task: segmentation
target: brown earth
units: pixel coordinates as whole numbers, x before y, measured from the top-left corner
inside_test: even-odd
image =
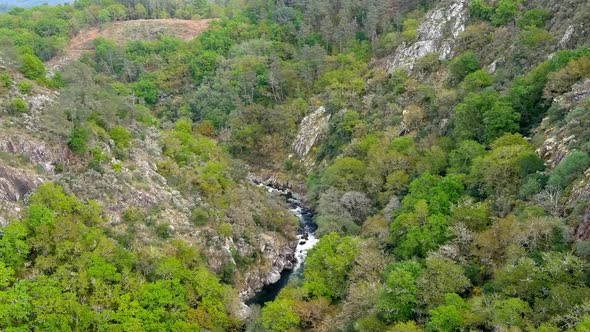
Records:
[[[94,49],[93,41],[101,36],[115,41],[118,45],[123,45],[132,40],[153,40],[159,36],[171,36],[189,41],[204,31],[209,25],[211,19],[195,20],[165,19],[150,19],[148,20],[136,20],[116,22],[100,27],[82,31],[72,38],[70,43],[61,54],[48,61],[46,65],[50,76],[67,64],[77,60],[81,57],[83,53]]]

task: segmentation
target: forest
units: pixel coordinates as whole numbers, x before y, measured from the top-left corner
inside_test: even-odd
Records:
[[[584,0],[285,0],[79,0],[65,5],[8,8],[0,17],[0,330],[7,331],[377,331],[400,332],[441,331],[590,331],[590,37],[584,29],[590,17],[590,3]],[[298,225],[285,203],[250,182],[251,173],[290,185],[314,211],[319,243],[308,252],[302,276],[293,276],[272,302],[247,306],[243,302],[267,283],[265,276],[292,252]],[[98,36],[79,58],[57,68],[55,62],[74,38],[92,29],[105,30],[112,24],[148,19],[209,20],[207,29],[188,41],[160,31],[151,38],[122,41]],[[14,197],[1,192],[16,187]]]

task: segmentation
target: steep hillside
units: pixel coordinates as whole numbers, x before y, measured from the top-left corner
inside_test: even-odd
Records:
[[[172,37],[181,39],[187,41],[191,40],[201,33],[208,27],[210,20],[150,19],[148,20],[136,20],[110,23],[102,26],[78,32],[71,40],[68,45],[46,64],[48,68],[48,75],[51,76],[56,72],[71,63],[81,58],[84,53],[95,49],[94,41],[99,38],[105,38],[113,41],[118,45],[123,46],[133,40],[149,41],[165,37]]]

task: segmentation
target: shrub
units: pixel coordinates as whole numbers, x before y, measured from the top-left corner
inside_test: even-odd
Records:
[[[520,38],[518,42],[523,45],[531,47],[542,47],[544,46],[553,40],[553,35],[549,32],[541,28],[531,26],[523,30],[520,34]]]
[[[547,19],[551,16],[550,12],[544,9],[536,8],[526,12],[519,18],[517,22],[517,26],[522,29],[529,27],[543,28]]]
[[[10,112],[11,114],[22,113],[26,113],[28,110],[28,105],[22,98],[18,97],[16,97],[11,101],[10,108]]]
[[[9,87],[11,86],[13,82],[9,74],[8,73],[4,73],[0,75],[0,84],[1,82],[4,87]]]
[[[117,173],[121,173],[123,169],[123,166],[121,162],[115,162],[111,164],[112,169]]]
[[[483,0],[474,0],[470,3],[469,7],[470,15],[472,18],[489,21],[492,17],[494,10],[491,6],[487,5],[485,1]]]
[[[558,165],[549,179],[547,184],[550,186],[557,186],[564,188],[568,186],[590,166],[590,156],[583,152],[573,152],[564,159]]]
[[[145,102],[149,105],[155,105],[158,100],[158,89],[156,85],[151,81],[145,78],[143,78],[137,82],[133,85],[133,89],[137,97],[143,98]]]
[[[417,29],[419,25],[419,21],[417,19],[409,18],[404,21],[403,24],[404,29],[401,35],[403,41],[408,42],[414,41],[417,37]]]
[[[474,52],[468,51],[457,57],[450,63],[449,68],[452,82],[459,82],[463,80],[466,76],[480,69],[480,64],[479,60],[477,56]]]
[[[88,166],[98,172],[102,172],[102,163],[107,160],[107,156],[103,151],[103,150],[97,147],[92,150],[92,153],[93,157],[90,161]]]
[[[125,128],[121,126],[115,126],[114,128],[110,130],[109,134],[111,138],[114,142],[117,148],[124,149],[129,147],[129,144],[131,140],[131,136],[128,130]]]
[[[206,225],[209,219],[209,213],[204,209],[200,207],[197,207],[192,210],[191,215],[191,221],[194,225],[199,226],[201,226]]]
[[[87,143],[91,136],[91,131],[87,128],[78,126],[74,126],[71,132],[70,137],[68,141],[68,145],[73,152],[77,154],[81,154],[88,151]]]
[[[463,85],[466,90],[470,92],[474,92],[480,90],[493,84],[493,76],[485,70],[478,70],[466,76],[463,81]]]
[[[517,0],[501,0],[495,10],[492,19],[492,23],[497,26],[505,25],[514,20],[514,19],[519,12]]]
[[[164,222],[159,224],[158,224],[155,229],[156,234],[162,239],[166,239],[170,238],[172,234],[170,226],[170,224],[166,222]]]
[[[41,78],[45,76],[45,67],[42,61],[33,54],[26,54],[21,57],[22,65],[20,70],[26,78],[32,79],[36,79]]]
[[[21,94],[29,94],[31,91],[33,85],[31,82],[27,81],[23,81],[19,83],[18,82],[17,87],[18,89]]]

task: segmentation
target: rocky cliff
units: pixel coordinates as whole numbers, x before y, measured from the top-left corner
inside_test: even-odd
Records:
[[[456,1],[444,1],[435,9],[429,12],[421,22],[417,30],[418,36],[416,41],[412,42],[406,42],[400,45],[388,61],[387,69],[390,72],[398,68],[407,68],[412,69],[416,61],[420,58],[428,54],[434,53],[438,54],[440,60],[446,60],[451,58],[454,54],[454,47],[457,41],[459,34],[465,30],[465,26],[468,19],[467,0],[458,0]]]

